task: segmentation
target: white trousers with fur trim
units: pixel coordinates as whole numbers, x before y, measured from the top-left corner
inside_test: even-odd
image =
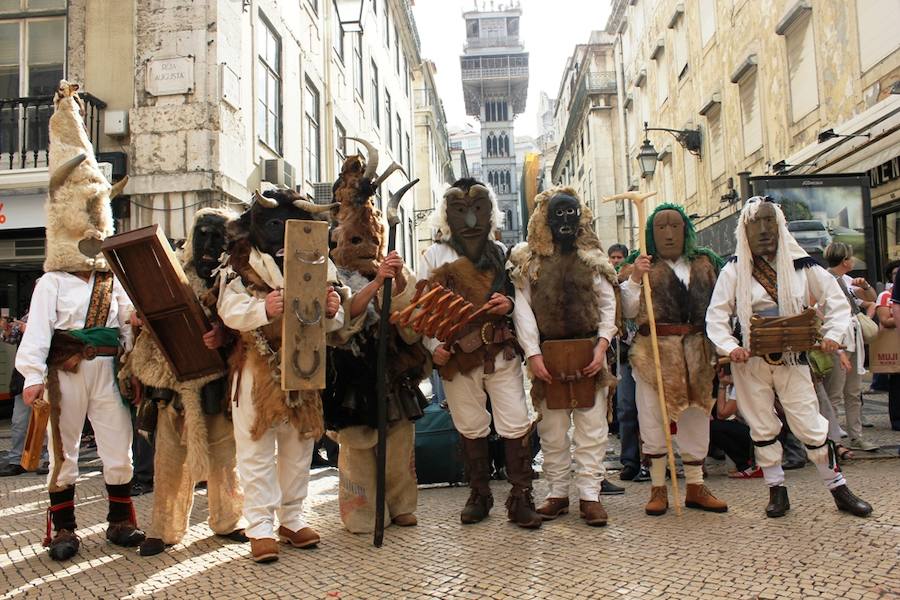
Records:
[[[767,445],[754,447],[757,465],[764,468],[781,465],[782,447],[777,439],[783,426],[775,411],[774,405],[776,393],[783,408],[788,425],[795,436],[805,445],[819,447],[806,450],[810,460],[818,464],[828,464],[828,447],[823,445],[827,440],[828,422],[819,411],[818,401],[808,366],[770,365],[761,357],[751,357],[747,363],[733,363],[731,367],[733,375],[738,409],[751,430],[751,438],[756,442],[776,441]]]
[[[637,371],[633,371],[636,387],[636,402],[643,453],[649,455],[665,455],[667,450],[658,396],[653,386],[638,375]],[[707,456],[709,441],[709,414],[700,408],[694,406],[683,410],[677,422],[676,433],[672,436],[675,447],[685,460],[700,460]],[[686,459],[685,455],[691,458]]]
[[[607,399],[608,387],[597,389],[594,406],[586,409],[550,409],[543,407],[541,411],[542,418],[537,425],[543,453],[543,475],[549,485],[548,498],[568,498],[571,478],[571,462],[575,461],[575,483],[580,500],[598,501],[602,482],[605,476],[604,460],[608,440]],[[573,436],[568,435],[574,421]],[[574,440],[575,449],[571,451],[571,445]]]
[[[57,479],[57,486],[64,487],[74,484],[78,476],[78,457],[85,416],[92,426],[99,456],[103,464],[104,479],[107,484],[116,485],[130,483],[133,474],[132,457],[132,424],[130,412],[124,403],[114,383],[113,357],[98,357],[92,360],[82,360],[76,373],[58,371],[61,401],[59,425],[62,445],[63,462]],[[48,426],[48,447],[51,472],[48,476],[48,484],[52,475],[55,456],[52,427]]]
[[[245,367],[240,375],[240,389],[237,394],[238,402],[232,402],[232,415],[237,455],[237,468],[244,495],[243,515],[248,524],[245,531],[248,537],[256,539],[266,538],[277,539],[275,520],[276,512],[279,524],[292,531],[297,531],[308,525],[303,515],[303,503],[307,495],[311,460],[315,440],[301,438],[296,428],[287,422],[270,427],[259,440],[254,441],[250,434],[255,418],[255,409],[252,396],[253,374],[251,368]]]
[[[522,367],[518,355],[511,360],[504,359],[501,351],[495,358],[495,373],[485,374],[482,368],[477,367],[467,374],[456,374],[452,380],[443,380],[444,389],[454,425],[458,432],[466,438],[474,439],[486,437],[490,434],[491,413],[493,415],[494,425],[497,432],[502,438],[519,439],[529,431],[530,423],[526,402]],[[491,412],[486,409],[487,397],[490,396]]]

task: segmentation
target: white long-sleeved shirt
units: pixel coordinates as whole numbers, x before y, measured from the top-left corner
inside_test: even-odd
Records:
[[[527,358],[541,354],[540,337],[537,321],[531,306],[531,284],[526,280],[522,286],[516,286],[516,300],[513,315],[517,338]],[[593,279],[594,292],[598,299],[600,312],[600,321],[597,327],[598,338],[605,338],[608,342],[612,340],[618,331],[615,323],[616,309],[615,292],[613,287],[607,279],[597,274]]]
[[[455,261],[462,257],[448,244],[444,243],[434,244],[425,251],[421,257],[417,271],[417,280],[424,280],[429,279],[434,271],[438,268],[444,265]],[[423,344],[432,354],[441,343],[439,340],[430,337],[422,337]],[[492,242],[500,247],[505,257],[506,254],[506,246],[499,242],[496,241]]]
[[[850,327],[851,314],[849,304],[832,275],[820,266],[793,270],[793,288],[800,297],[802,305],[809,305],[809,299],[814,298],[823,309],[824,321],[822,332],[823,337],[839,342],[843,339],[845,333]],[[731,317],[736,314],[737,267],[735,262],[728,262],[720,273],[706,314],[707,334],[721,355],[728,355],[740,346],[731,328]],[[777,314],[778,304],[754,278],[751,287],[751,304],[753,313],[773,312]]]
[[[72,273],[54,271],[43,274],[35,286],[30,306],[28,324],[17,352],[15,362],[16,368],[24,377],[26,387],[44,383],[47,372],[46,362],[54,330],[76,330],[84,328],[94,282],[94,273],[87,282]],[[114,278],[110,310],[105,327],[120,327],[120,339],[126,349],[130,349],[132,342],[132,333],[128,321],[133,311],[133,305],[118,280]]]
[[[242,332],[250,331],[266,325],[272,321],[265,312],[265,295],[257,296],[245,287],[240,277],[230,277],[234,272],[229,266],[220,274],[220,293],[217,308],[219,316],[227,327]],[[271,289],[282,289],[284,285],[283,275],[272,257],[253,249],[250,258],[250,265]],[[341,329],[344,321],[344,310],[342,305],[333,318],[326,319],[325,328],[327,333]],[[327,277],[329,281],[338,281],[336,267],[329,258],[328,263]]]
[[[620,284],[620,293],[622,304],[622,314],[625,319],[634,319],[638,316],[642,291],[642,283],[635,283],[630,277]],[[667,260],[665,261],[684,285],[688,287],[690,283],[690,261],[682,256],[675,261]]]

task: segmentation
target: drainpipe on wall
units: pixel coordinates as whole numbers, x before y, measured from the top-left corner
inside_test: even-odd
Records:
[[[624,112],[625,91],[623,55],[621,50],[622,42],[622,34],[617,32],[614,47],[614,58],[617,88],[617,109],[619,125],[619,153],[622,159],[619,169],[624,191],[629,188],[631,179],[631,171],[627,145],[627,130]],[[627,202],[627,228],[628,245],[629,249],[636,247],[636,228],[634,224],[634,207],[632,202]],[[617,194],[620,190],[613,190]]]

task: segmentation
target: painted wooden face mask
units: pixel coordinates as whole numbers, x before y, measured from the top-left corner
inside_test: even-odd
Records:
[[[775,206],[770,202],[763,202],[757,210],[754,217],[745,224],[748,244],[754,257],[760,256],[770,258],[775,256],[779,242],[780,234]]]
[[[680,213],[676,210],[666,209],[658,212],[653,218],[653,236],[658,255],[665,260],[676,260],[684,253],[685,231],[685,223]]]
[[[479,184],[470,187],[467,191],[454,187],[446,192],[446,216],[452,239],[463,251],[466,257],[473,261],[477,261],[481,257],[491,231],[491,221],[493,206],[488,189]]]

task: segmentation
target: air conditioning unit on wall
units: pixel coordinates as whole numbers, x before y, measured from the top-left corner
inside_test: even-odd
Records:
[[[263,160],[261,164],[261,180],[266,181],[282,188],[293,188],[295,180],[295,170],[293,166],[282,159],[272,159],[270,160]]]
[[[332,190],[333,184],[328,182],[315,182],[313,185],[313,199],[316,204],[329,204],[333,202],[333,195]]]

